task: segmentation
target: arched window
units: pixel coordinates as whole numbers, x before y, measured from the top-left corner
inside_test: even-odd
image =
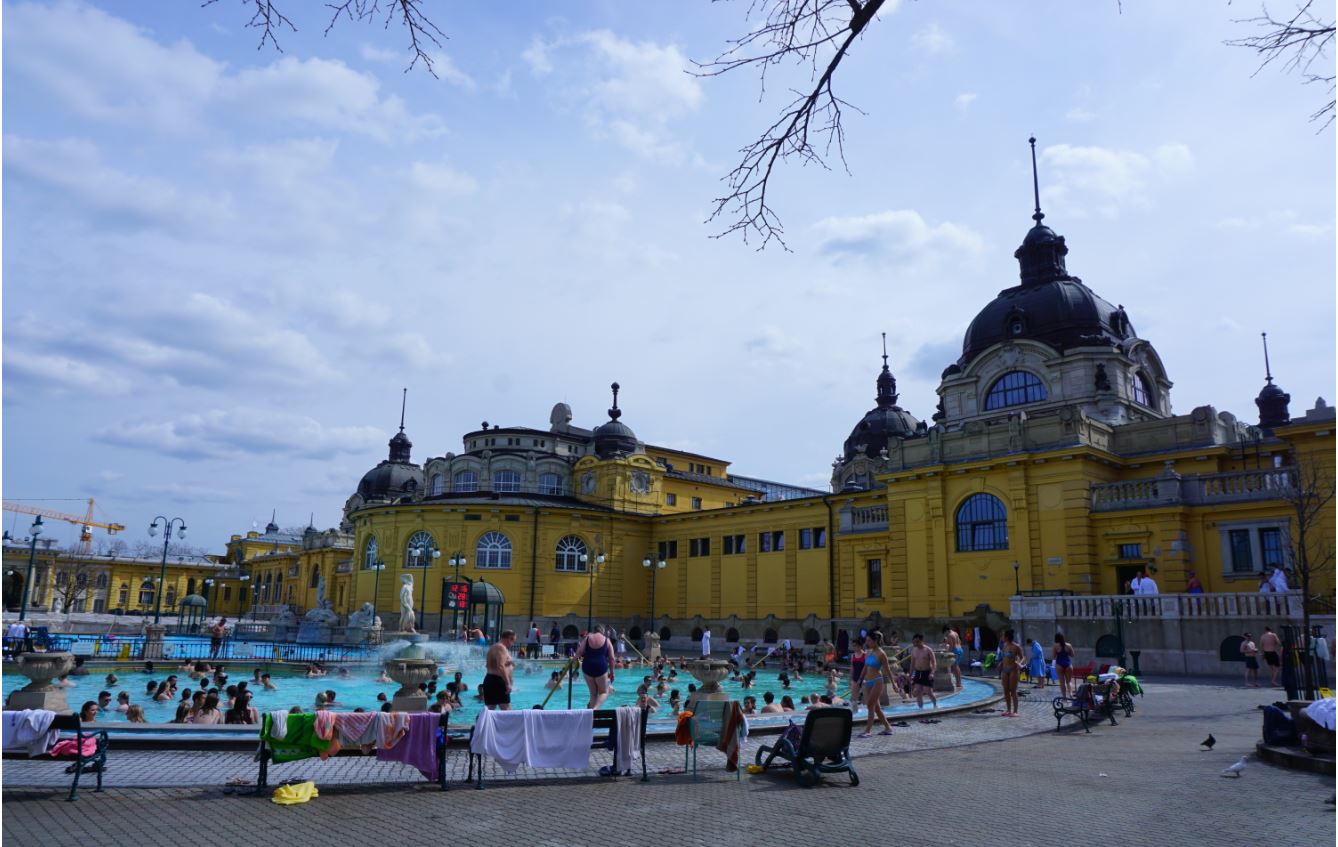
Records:
[[[122,609],[127,605],[129,589],[128,583],[122,583],[119,588],[118,595],[118,604]]]
[[[429,532],[420,530],[412,534],[408,540],[405,550],[404,567],[409,568],[427,568],[432,562],[434,558],[433,554],[437,549],[434,538]]]
[[[317,587],[320,577],[320,570],[318,566],[313,565],[309,582],[309,588],[313,589]]]
[[[365,546],[362,565],[362,569],[367,570],[372,569],[378,558],[378,543],[375,536],[370,536],[367,541]]]
[[[170,608],[176,606],[176,599],[177,591],[175,585],[171,585],[166,589],[165,602],[166,606]]]
[[[586,572],[586,562],[581,559],[587,555],[587,548],[584,542],[578,537],[569,535],[560,539],[556,546],[556,567],[557,571]]]
[[[469,493],[478,491],[478,476],[476,472],[472,471],[460,471],[455,474],[453,480],[453,491],[458,493],[463,492]]]
[[[282,595],[283,577],[282,571],[275,574],[273,589],[273,602],[277,604],[283,601]]]
[[[154,584],[152,580],[146,578],[141,584],[139,592],[139,604],[142,606],[151,606],[154,601]]]
[[[445,490],[445,478],[443,474],[437,473],[431,476],[429,483],[429,496],[442,494]]]
[[[490,531],[483,534],[478,541],[475,553],[475,561],[478,568],[487,568],[506,569],[511,567],[512,545],[509,539],[504,534],[494,531]]]
[[[521,475],[516,471],[512,470],[498,470],[493,472],[493,488],[494,492],[511,493],[520,492]]]
[[[999,499],[987,493],[977,493],[967,498],[959,507],[956,514],[957,552],[971,552],[1008,549],[1006,510]]]
[[[1045,400],[1047,395],[1044,385],[1034,374],[1024,371],[1010,371],[1001,376],[988,391],[984,407],[985,411],[1037,402]]]
[[[187,593],[191,594],[195,593],[195,577],[188,578],[187,589]]]
[[[538,490],[540,494],[561,495],[566,494],[565,486],[559,473],[541,473],[538,478]]]
[[[99,589],[107,589],[109,582],[109,578],[107,572],[100,572],[97,576],[95,586]]]
[[[1151,400],[1154,395],[1146,375],[1140,371],[1131,375],[1131,392],[1133,401],[1149,408],[1155,408],[1155,403]]]

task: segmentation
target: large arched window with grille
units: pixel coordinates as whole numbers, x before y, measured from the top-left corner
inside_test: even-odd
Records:
[[[362,558],[362,569],[369,570],[373,568],[378,559],[378,543],[375,536],[370,536],[367,541],[364,550],[364,554]]]
[[[453,478],[453,491],[459,493],[470,493],[478,491],[478,474],[474,471],[460,471],[455,474]]]
[[[431,496],[442,494],[445,490],[445,479],[444,474],[436,473],[431,476],[429,483],[429,490],[428,494]]]
[[[411,534],[405,547],[404,562],[404,568],[426,568],[430,566],[434,558],[433,553],[438,549],[431,533],[421,530]]]
[[[1004,374],[995,381],[987,393],[984,409],[991,410],[1043,401],[1048,397],[1043,382],[1035,375],[1026,371],[1011,371]]]
[[[477,544],[475,554],[475,561],[478,568],[506,569],[511,567],[512,551],[512,544],[508,537],[499,532],[489,531],[482,535]]]
[[[154,582],[150,579],[145,579],[141,584],[139,592],[139,604],[142,606],[152,606],[155,594],[154,589]]]
[[[586,568],[586,558],[588,551],[584,542],[578,536],[568,535],[560,539],[556,546],[556,571],[585,572]]]
[[[539,475],[538,480],[538,490],[540,494],[563,495],[566,493],[562,478],[558,473],[547,472]]]
[[[1008,549],[1007,524],[1006,511],[1002,502],[995,496],[985,493],[977,493],[967,498],[959,507],[956,514],[957,552],[972,552]]]
[[[515,493],[520,491],[521,483],[521,477],[520,473],[514,470],[498,470],[493,472],[493,489],[495,492],[508,493]]]

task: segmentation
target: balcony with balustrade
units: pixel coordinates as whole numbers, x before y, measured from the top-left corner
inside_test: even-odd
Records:
[[[1289,497],[1295,491],[1295,468],[1270,468],[1261,470],[1183,476],[1168,474],[1156,477],[1099,484],[1091,486],[1091,511],[1096,512],[1110,512],[1173,506],[1210,506],[1248,502],[1280,501]]]

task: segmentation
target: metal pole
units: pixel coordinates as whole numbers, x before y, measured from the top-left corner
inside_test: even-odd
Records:
[[[595,563],[592,559],[587,565],[589,586],[588,595],[587,634],[592,630],[593,604],[593,579]]]
[[[383,562],[379,559],[373,562],[372,566],[375,572],[374,584],[373,609],[375,618],[375,610],[376,606],[379,601],[379,579],[380,573],[384,566]]]
[[[160,575],[156,592],[155,603],[155,611],[154,624],[160,623],[162,598],[165,587],[165,571],[171,527],[170,524],[165,528],[164,535],[164,542],[160,568]]]

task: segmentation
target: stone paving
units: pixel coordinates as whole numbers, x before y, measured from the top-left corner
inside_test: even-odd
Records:
[[[121,753],[111,763],[108,786],[172,785],[168,788],[114,788],[65,804],[59,764],[5,762],[3,836],[17,844],[80,845],[118,843],[205,826],[209,839],[254,844],[262,831],[266,842],[296,847],[449,835],[454,842],[490,845],[632,844],[655,840],[681,845],[790,843],[816,845],[851,839],[929,845],[1065,845],[1111,841],[1123,845],[1236,843],[1282,845],[1330,844],[1334,842],[1333,780],[1250,761],[1242,779],[1221,779],[1220,770],[1251,751],[1261,726],[1257,705],[1281,697],[1281,692],[1249,691],[1223,685],[1152,681],[1134,716],[1084,734],[1080,727],[1056,733],[1047,700],[1029,698],[1019,719],[967,713],[898,730],[890,737],[857,741],[854,750],[862,785],[852,790],[844,776],[828,777],[818,789],[802,790],[785,771],[734,779],[716,751],[702,751],[699,776],[653,774],[650,780],[545,779],[542,773],[477,791],[460,787],[443,794],[406,769],[357,758],[276,766],[271,779],[312,777],[322,796],[301,807],[278,807],[261,798],[228,793],[221,783],[232,775],[254,778],[255,768],[245,755]],[[682,750],[660,742],[649,752],[652,769],[682,765]],[[1210,730],[1220,741],[1212,753],[1196,746]],[[463,769],[464,755],[454,755],[453,770]]]

